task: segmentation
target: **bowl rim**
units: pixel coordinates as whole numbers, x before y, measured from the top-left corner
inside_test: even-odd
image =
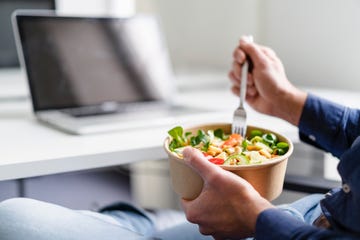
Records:
[[[242,165],[217,165],[226,170],[235,170],[248,169],[252,169],[256,168],[257,169],[269,166],[270,165],[274,165],[285,160],[289,158],[293,152],[293,144],[291,140],[287,137],[277,132],[270,129],[260,127],[253,125],[247,125],[247,127],[249,127],[261,130],[270,132],[274,134],[278,137],[281,138],[286,141],[289,145],[289,149],[286,154],[273,158],[270,160],[260,164]],[[164,141],[163,146],[168,155],[170,155],[174,157],[171,159],[175,159],[183,164],[187,164],[183,161],[183,159],[178,157],[174,152],[170,151],[169,146],[169,142],[171,138],[170,136],[167,136]],[[212,123],[200,124],[184,128],[184,130],[189,129],[194,129],[198,128],[199,129],[211,126],[231,125],[231,123],[221,123],[217,122],[219,123]]]

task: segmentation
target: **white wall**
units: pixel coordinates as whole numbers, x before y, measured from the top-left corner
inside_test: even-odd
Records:
[[[177,72],[211,70],[226,74],[230,67],[231,61],[231,54],[241,35],[248,34],[253,34],[257,42],[272,47],[284,62],[289,79],[297,85],[328,87],[344,89],[360,90],[360,70],[358,66],[360,62],[360,1],[354,0],[257,0],[136,0],[137,12],[151,12],[159,15],[165,31],[172,61]],[[135,12],[134,0],[57,0],[57,6],[60,11],[67,13],[130,15]]]
[[[262,33],[262,41],[275,49],[284,62],[289,78],[297,84],[319,86],[325,87],[329,86],[337,88],[360,90],[360,1],[354,0],[298,0],[294,1],[282,0],[269,0],[264,2]]]
[[[135,14],[135,0],[74,0],[56,0],[56,7],[58,12],[68,14],[73,14],[96,15],[106,15],[127,16]]]
[[[137,7],[139,12],[145,12],[152,11],[160,15],[166,34],[166,36],[173,62],[177,70],[181,69],[196,68],[209,68],[224,71],[229,69],[231,61],[231,54],[241,35],[252,33],[257,39],[258,20],[257,13],[258,4],[256,0],[186,0],[137,0]]]
[[[254,35],[257,42],[267,45],[274,48],[283,61],[289,78],[297,85],[342,88],[340,89],[360,90],[360,45],[360,0],[265,0],[177,0],[137,0],[137,8],[139,12],[154,12],[159,15],[163,23],[173,63],[177,71],[183,70],[196,71],[204,69],[216,70],[224,73],[228,71],[231,61],[231,53],[241,35],[250,33]]]

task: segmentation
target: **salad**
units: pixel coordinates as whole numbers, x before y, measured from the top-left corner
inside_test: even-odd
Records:
[[[211,162],[218,165],[239,165],[260,164],[270,160],[278,156],[283,155],[288,151],[289,147],[288,143],[280,141],[279,140],[276,135],[270,132],[264,132],[260,130],[252,130],[247,138],[243,138],[241,135],[233,133],[231,134],[225,134],[223,130],[220,128],[213,130],[198,130],[196,134],[189,132],[184,132],[184,129],[180,126],[176,126],[167,132],[171,136],[171,140],[169,144],[169,149],[176,154],[179,158],[183,158],[182,152],[185,147],[190,146],[201,150],[205,157]]]

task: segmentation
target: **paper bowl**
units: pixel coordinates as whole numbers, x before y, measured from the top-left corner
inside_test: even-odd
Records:
[[[254,165],[220,166],[224,169],[232,172],[248,181],[260,194],[263,197],[271,201],[278,197],[282,192],[286,169],[288,159],[293,151],[293,144],[288,138],[271,130],[253,126],[247,126],[247,133],[250,133],[254,129],[258,129],[264,132],[270,132],[276,135],[279,140],[289,144],[289,149],[286,154],[272,159],[263,163]],[[185,164],[184,160],[180,158],[174,153],[169,150],[169,144],[171,140],[171,137],[167,137],[164,142],[164,147],[169,159],[169,166],[172,184],[174,191],[181,197],[188,200],[194,199],[199,195],[202,190],[203,184],[203,180],[192,168]],[[227,123],[219,123],[213,124],[200,125],[185,129],[185,132],[191,132],[195,134],[200,129],[207,131],[207,130],[221,128],[226,133],[230,133],[231,129],[231,124]]]

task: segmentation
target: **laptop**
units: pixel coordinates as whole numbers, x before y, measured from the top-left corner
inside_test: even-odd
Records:
[[[72,134],[87,134],[129,129],[180,124],[210,117],[214,112],[207,109],[186,107],[175,103],[174,98],[176,91],[174,78],[166,46],[158,20],[153,16],[142,15],[126,18],[106,17],[60,16],[54,12],[18,11],[13,16],[13,24],[21,64],[25,69],[28,81],[34,114],[39,121],[53,127]]]

